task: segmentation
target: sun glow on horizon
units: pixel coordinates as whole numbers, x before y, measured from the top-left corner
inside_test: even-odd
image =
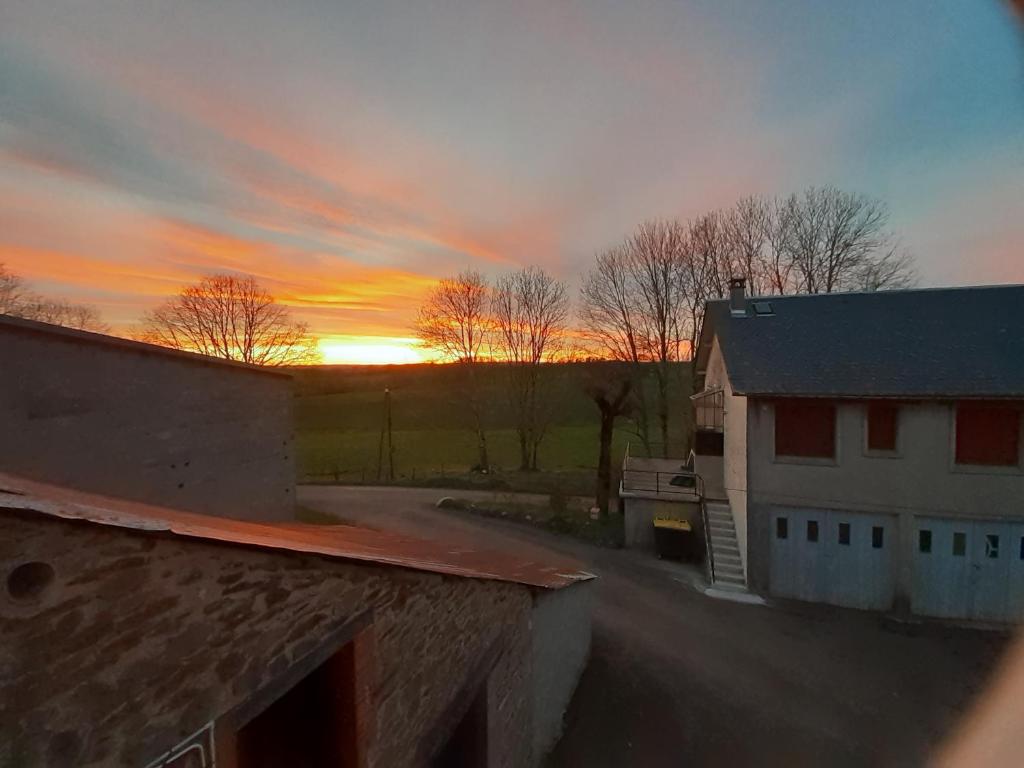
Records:
[[[409,364],[429,362],[432,358],[427,351],[417,346],[417,341],[413,338],[362,336],[323,337],[319,341],[319,349],[322,355],[324,364],[375,365],[400,364]]]

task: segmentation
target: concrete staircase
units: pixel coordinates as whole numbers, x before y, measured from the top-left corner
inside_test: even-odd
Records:
[[[713,586],[746,591],[746,581],[733,518],[728,502],[706,501],[705,505],[714,565]]]

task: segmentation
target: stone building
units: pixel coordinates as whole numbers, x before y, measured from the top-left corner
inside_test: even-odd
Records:
[[[527,766],[536,764],[558,736],[562,716],[590,650],[588,575],[564,563],[544,566],[353,527],[237,521],[104,498],[0,474],[0,681],[0,765],[265,768],[288,766]]]
[[[289,375],[109,337],[0,316],[0,725],[0,767],[277,768],[332,766],[532,766],[553,746],[590,647],[589,575],[570,563],[541,564],[348,526],[314,526],[294,522],[293,398]]]

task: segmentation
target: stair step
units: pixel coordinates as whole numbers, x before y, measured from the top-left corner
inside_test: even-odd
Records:
[[[732,557],[738,559],[740,558],[740,552],[738,547],[734,546],[716,546],[714,544],[712,548],[715,558]]]
[[[739,555],[720,551],[716,551],[714,554],[714,559],[716,566],[720,563],[740,566],[742,565],[742,561]]]
[[[735,534],[729,534],[719,533],[717,534],[712,534],[711,538],[713,545],[718,545],[718,544],[735,546],[739,542]]]
[[[712,586],[720,592],[730,592],[738,594],[750,594],[745,584],[741,585],[721,582],[717,582]]]
[[[714,583],[718,584],[719,583],[745,587],[746,583],[742,576],[736,576],[729,574],[721,574],[716,571],[715,576]]]
[[[742,575],[743,570],[741,563],[725,562],[719,559],[714,562],[716,572],[720,571],[728,573],[737,573]]]
[[[712,531],[735,532],[735,528],[731,522],[727,523],[714,521],[709,521],[709,529]]]

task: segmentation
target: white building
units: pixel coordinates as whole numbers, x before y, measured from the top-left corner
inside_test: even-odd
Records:
[[[717,548],[715,516],[733,523],[748,587],[763,594],[919,615],[1003,622],[1024,618],[1024,286],[747,298],[741,281],[735,281],[729,300],[709,302],[697,357],[698,374],[704,375],[704,391],[694,396],[698,426],[694,469],[703,477],[714,552]]]

